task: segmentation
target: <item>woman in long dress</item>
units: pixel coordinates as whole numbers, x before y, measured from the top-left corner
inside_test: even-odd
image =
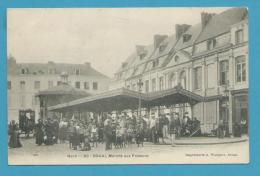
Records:
[[[19,131],[18,126],[15,122],[13,119],[9,125],[9,133],[10,137],[9,139],[9,143],[8,143],[10,148],[17,148],[22,147],[22,145],[19,138]]]

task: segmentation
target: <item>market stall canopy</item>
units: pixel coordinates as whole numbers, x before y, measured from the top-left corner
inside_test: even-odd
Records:
[[[179,86],[175,86],[177,87],[171,89],[150,93],[142,93],[135,91],[130,90],[123,88],[118,89],[105,92],[87,97],[64,103],[49,107],[48,110],[51,111],[67,111],[76,110],[81,111],[102,112],[107,112],[115,110],[134,109],[138,109],[138,102],[140,97],[142,103],[142,107],[160,106],[173,104],[188,103],[194,104],[203,101],[203,97],[187,90],[183,89]]]
[[[141,98],[142,104],[146,104],[148,99],[144,94],[140,94],[139,92],[129,90],[124,88],[120,88],[120,89],[113,90],[105,92],[91,96],[79,99],[69,102],[50,107],[49,106],[48,110],[53,111],[68,111],[78,109],[76,110],[83,111],[81,110],[96,112],[103,112],[115,110],[133,109],[138,107],[138,102],[140,95],[141,95]]]
[[[199,95],[185,89],[184,89],[179,85],[173,88],[160,91],[156,92],[148,93],[147,95],[149,98],[149,104],[150,106],[154,106],[171,105],[188,103],[192,105],[197,103],[203,101],[203,97]]]

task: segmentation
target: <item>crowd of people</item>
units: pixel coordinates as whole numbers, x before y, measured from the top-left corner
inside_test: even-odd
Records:
[[[68,141],[70,149],[75,150],[89,150],[98,146],[99,143],[105,143],[105,150],[109,150],[113,148],[123,148],[131,145],[135,143],[139,147],[143,146],[144,141],[156,144],[161,143],[166,143],[164,139],[171,139],[173,146],[175,138],[183,136],[193,136],[200,135],[200,122],[195,117],[191,119],[186,112],[181,119],[179,113],[172,113],[162,114],[157,117],[152,113],[151,117],[146,116],[138,117],[134,115],[130,116],[126,113],[122,113],[116,116],[116,117],[109,113],[102,117],[103,120],[99,121],[95,118],[85,121],[74,118],[70,119],[47,118],[46,120],[39,119],[34,128],[35,142],[38,145],[53,145],[57,143],[64,143]],[[14,143],[9,147],[19,144],[20,146],[18,126],[19,125],[11,123],[9,129],[11,138],[9,143]],[[15,142],[14,138],[18,139],[19,142]]]

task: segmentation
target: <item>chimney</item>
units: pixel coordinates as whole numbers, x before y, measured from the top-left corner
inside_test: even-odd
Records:
[[[85,62],[85,64],[89,69],[91,67],[91,63],[89,62]]]
[[[122,64],[122,68],[125,68],[127,66],[127,62],[123,62]]]
[[[183,33],[184,33],[189,29],[191,25],[185,24],[176,24],[175,26],[175,30],[176,40],[179,40]]]
[[[205,27],[211,19],[215,14],[216,13],[212,13],[202,12],[201,15],[201,21],[202,29],[206,28]]]
[[[48,61],[48,64],[53,65],[55,63],[52,61]]]
[[[142,55],[140,54],[146,53],[145,46],[140,45],[136,45],[136,51],[137,55]]]
[[[8,59],[8,65],[16,65],[16,59],[14,57],[10,55]]]
[[[158,48],[161,42],[167,38],[169,36],[165,35],[156,34],[155,36],[154,34],[154,48]]]

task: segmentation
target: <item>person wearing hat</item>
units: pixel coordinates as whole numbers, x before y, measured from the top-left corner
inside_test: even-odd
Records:
[[[106,119],[104,123],[104,134],[105,146],[105,150],[110,150],[111,148],[112,132],[111,121],[110,119]]]
[[[180,121],[178,115],[178,113],[173,113],[175,114],[172,114],[169,126],[170,136],[171,134],[171,140],[172,144],[171,144],[174,148],[175,144],[176,136],[178,133],[178,129],[180,125]]]
[[[42,145],[42,144],[44,141],[44,125],[42,121],[42,119],[38,119],[38,122],[35,127],[35,135],[36,139],[35,143],[38,145]]]
[[[54,128],[53,123],[51,118],[49,118],[48,117],[47,122],[45,125],[45,138],[44,136],[45,140],[44,141],[45,145],[53,145],[55,137],[54,134]]]

